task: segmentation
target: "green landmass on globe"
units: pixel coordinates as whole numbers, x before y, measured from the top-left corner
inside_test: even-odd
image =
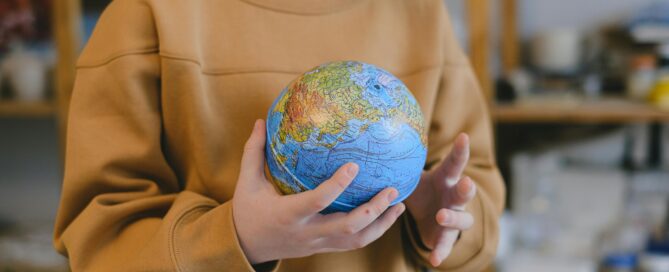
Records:
[[[393,186],[401,193],[396,203],[407,197],[416,186],[425,161],[427,141],[423,116],[418,103],[403,83],[391,74],[370,64],[352,61],[341,61],[324,64],[305,73],[290,83],[275,101],[268,114],[268,142],[266,150],[270,172],[275,183],[283,193],[290,194],[312,189],[330,177],[339,167],[348,162],[356,162],[360,167],[359,174],[350,186],[331,206],[328,211],[347,211],[367,201],[382,189]]]

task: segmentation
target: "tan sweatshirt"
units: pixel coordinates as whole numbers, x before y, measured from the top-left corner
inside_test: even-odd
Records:
[[[428,168],[446,156],[458,132],[467,132],[471,139],[471,160],[465,172],[477,182],[478,195],[467,207],[476,220],[474,227],[464,233],[438,271],[478,271],[489,265],[495,253],[498,237],[498,220],[504,204],[504,187],[494,161],[490,120],[484,99],[466,57],[456,43],[442,0],[114,0],[103,14],[78,63],[67,136],[66,165],[62,195],[55,231],[55,248],[69,257],[72,270],[80,271],[253,271],[240,247],[232,217],[231,200],[238,175],[243,145],[250,133],[255,119],[264,118],[270,105],[287,83],[308,69],[324,62],[338,60],[358,60],[379,66],[398,76],[411,90],[421,106],[429,128]],[[320,254],[304,258],[279,260],[274,268],[278,271],[416,271],[429,266],[425,259],[428,252],[421,246],[409,218],[403,217],[380,238],[365,248],[342,253]]]

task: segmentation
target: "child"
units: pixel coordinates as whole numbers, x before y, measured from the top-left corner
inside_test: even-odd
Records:
[[[483,96],[465,57],[454,39],[442,0],[285,0],[115,0],[104,13],[79,60],[70,111],[63,192],[55,232],[55,247],[69,258],[73,271],[247,271],[260,270],[295,271],[419,271],[426,267],[446,271],[479,271],[491,263],[497,244],[497,221],[503,209],[504,187],[494,162],[490,123]],[[377,65],[400,77],[418,99],[429,127],[427,164],[418,189],[402,204],[388,207],[398,193],[390,187],[353,212],[324,215],[317,213],[340,194],[355,176],[360,166],[347,164],[314,191],[281,197],[264,175],[264,124],[261,119],[284,86],[299,74],[319,64],[336,60],[357,60]]]

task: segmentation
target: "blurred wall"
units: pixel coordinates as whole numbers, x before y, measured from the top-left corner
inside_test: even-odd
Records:
[[[545,30],[557,27],[566,27],[575,28],[586,31],[591,30],[600,26],[626,18],[637,10],[653,2],[657,2],[659,0],[561,0],[557,1],[553,0],[518,0],[520,5],[520,12],[521,32],[524,37],[530,36],[537,31]]]
[[[559,28],[576,28],[584,35],[605,25],[623,22],[640,9],[653,2],[669,0],[516,0],[518,4],[518,21],[521,38],[524,42],[538,32]],[[492,17],[491,24],[491,48],[492,52],[491,71],[493,76],[497,77],[500,72],[500,60],[501,38],[504,34],[501,30],[501,18],[499,12],[499,0],[490,0]],[[453,24],[453,28],[463,48],[467,48],[467,33],[465,5],[467,0],[444,0],[449,10]]]
[[[58,203],[58,193],[60,189],[61,172],[60,167],[60,153],[57,137],[57,127],[54,119],[0,119],[0,220],[7,220],[24,225],[36,225],[49,227],[53,222]]]

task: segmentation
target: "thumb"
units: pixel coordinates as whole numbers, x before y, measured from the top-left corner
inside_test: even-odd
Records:
[[[240,180],[251,179],[256,181],[264,179],[264,173],[265,153],[264,155],[266,137],[264,121],[260,119],[255,121],[255,123],[251,134],[244,147],[244,152],[242,157],[240,173]]]

